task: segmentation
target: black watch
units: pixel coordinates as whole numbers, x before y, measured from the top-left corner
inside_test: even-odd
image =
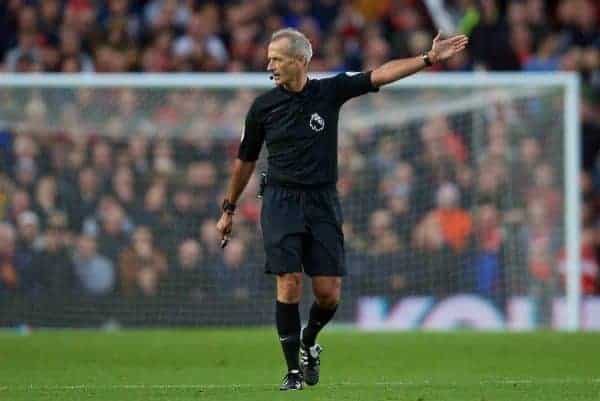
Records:
[[[425,63],[427,67],[430,67],[434,64],[431,61],[431,60],[428,53],[425,53],[421,55],[421,57]]]
[[[229,214],[234,214],[236,208],[236,204],[232,203],[227,199],[224,199],[222,205],[222,211],[225,212]]]

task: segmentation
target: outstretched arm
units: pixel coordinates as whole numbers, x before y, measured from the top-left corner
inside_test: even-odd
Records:
[[[373,70],[371,74],[371,81],[374,86],[379,87],[413,74],[428,66],[422,56],[410,58],[393,60]],[[468,37],[464,35],[456,35],[442,40],[439,32],[433,41],[432,49],[426,53],[429,59],[432,64],[448,59],[465,48],[468,42]]]
[[[231,180],[228,189],[226,197],[227,201],[235,205],[246,186],[255,168],[256,161],[243,161],[237,158],[234,163]],[[227,244],[232,228],[233,212],[223,211],[222,215],[217,225],[217,230],[222,234],[222,244],[223,248]]]

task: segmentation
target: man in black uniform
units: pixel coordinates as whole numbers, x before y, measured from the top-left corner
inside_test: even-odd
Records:
[[[235,204],[252,174],[264,141],[268,151],[268,170],[262,208],[261,220],[266,256],[266,272],[277,276],[276,324],[288,369],[280,390],[303,389],[303,382],[311,386],[318,383],[321,347],[315,342],[317,334],[333,317],[340,299],[341,277],[345,275],[344,248],[342,229],[342,213],[336,191],[337,171],[337,128],[340,107],[351,98],[375,91],[381,86],[417,72],[464,49],[468,41],[467,36],[459,35],[442,40],[438,33],[429,52],[417,57],[391,61],[372,71],[352,75],[344,73],[325,79],[307,79],[308,67],[312,54],[311,44],[301,32],[291,29],[284,29],[274,33],[268,48],[268,68],[277,86],[256,98],[247,115],[238,155],[227,194],[222,206],[223,213],[217,225],[225,246],[231,233]],[[298,306],[301,297],[302,271],[311,278],[315,300],[311,308],[307,326],[302,331]]]

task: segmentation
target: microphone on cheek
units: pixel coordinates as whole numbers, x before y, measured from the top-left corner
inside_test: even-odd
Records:
[[[271,80],[275,79],[274,78],[273,75],[270,75],[269,78]]]

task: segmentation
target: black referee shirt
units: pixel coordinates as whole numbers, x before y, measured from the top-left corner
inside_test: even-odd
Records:
[[[337,143],[339,110],[342,105],[350,99],[378,89],[371,84],[371,72],[352,74],[342,73],[327,79],[310,79],[300,92],[291,92],[279,86],[257,97],[254,101],[246,117],[244,130],[237,158],[243,161],[257,161],[264,140],[268,153],[268,174],[271,179],[293,186],[311,186],[335,184],[337,180]]]

